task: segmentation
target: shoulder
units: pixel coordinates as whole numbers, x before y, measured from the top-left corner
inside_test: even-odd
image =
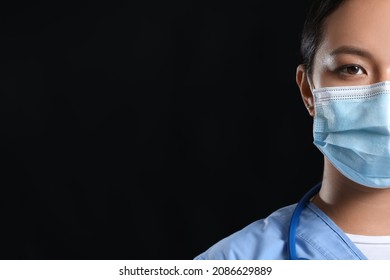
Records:
[[[294,210],[295,205],[291,205],[279,209],[270,214],[268,217],[255,221],[242,229],[224,238],[212,246],[207,250],[195,258],[196,260],[209,259],[281,259],[285,253],[285,245],[288,229],[289,221]]]

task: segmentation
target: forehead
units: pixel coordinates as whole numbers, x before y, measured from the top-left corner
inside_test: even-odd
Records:
[[[339,47],[341,45],[350,45],[366,49],[375,52],[386,51],[390,49],[390,0],[346,0],[331,14],[327,17],[324,23],[324,32],[322,45],[320,49],[330,49]]]

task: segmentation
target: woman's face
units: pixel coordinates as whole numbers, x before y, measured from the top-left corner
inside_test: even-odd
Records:
[[[347,0],[324,21],[324,28],[323,41],[318,50],[314,60],[312,81],[314,88],[329,86],[365,85],[387,80],[390,81],[390,0]]]

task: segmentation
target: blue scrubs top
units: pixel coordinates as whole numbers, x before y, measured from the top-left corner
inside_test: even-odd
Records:
[[[278,209],[267,217],[256,221],[216,243],[204,252],[193,258],[197,260],[288,260],[287,245],[288,229],[291,217],[296,205],[294,204]],[[363,254],[338,226],[322,211],[315,205],[310,202],[301,213],[296,231],[296,249],[297,257],[315,260],[365,260],[367,259]]]

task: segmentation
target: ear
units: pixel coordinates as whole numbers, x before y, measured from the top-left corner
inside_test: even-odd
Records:
[[[314,105],[314,100],[313,95],[311,90],[307,72],[306,71],[304,65],[300,64],[297,68],[296,73],[296,81],[301,93],[301,96],[303,100],[304,104],[308,111],[310,115],[310,116],[314,117],[315,112]]]

